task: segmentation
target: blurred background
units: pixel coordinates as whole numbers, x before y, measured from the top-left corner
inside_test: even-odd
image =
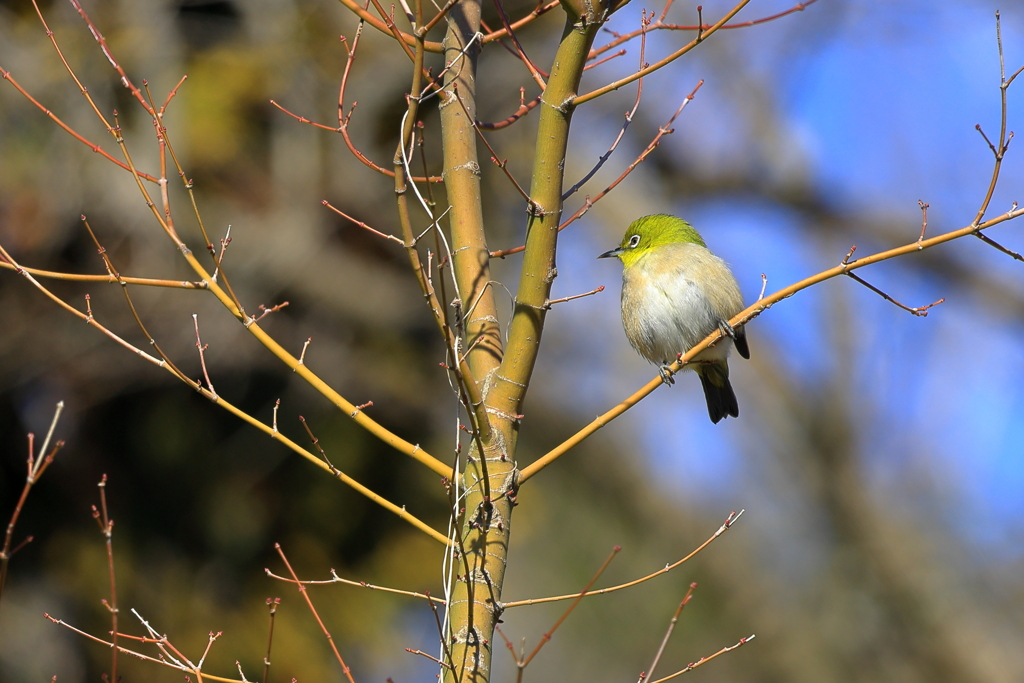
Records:
[[[599,585],[628,581],[682,557],[716,530],[730,510],[747,510],[735,527],[691,562],[634,590],[585,600],[526,672],[526,681],[633,681],[648,665],[687,585],[700,584],[658,669],[662,676],[755,632],[756,641],[688,675],[698,681],[1024,681],[1024,463],[1024,266],[974,238],[859,271],[867,279],[910,307],[947,299],[925,318],[911,316],[849,279],[832,280],[776,305],[748,327],[753,359],[732,364],[742,417],[712,426],[693,376],[660,390],[524,487],[515,519],[505,600],[579,591],[616,543],[625,547]],[[706,83],[647,161],[561,236],[556,297],[607,286],[604,293],[554,307],[527,407],[518,461],[529,463],[650,379],[655,371],[629,348],[618,320],[618,264],[593,258],[617,243],[630,220],[655,211],[684,215],[732,266],[749,301],[756,299],[765,273],[768,293],[838,263],[853,244],[859,255],[914,241],[920,232],[919,199],[929,203],[929,235],[969,225],[987,189],[993,157],[974,124],[995,140],[999,126],[999,70],[993,2],[822,0],[776,22],[717,34],[675,65],[645,79],[641,108],[612,159],[565,207],[572,212],[633,161],[701,78]],[[279,541],[303,578],[340,576],[413,590],[440,591],[439,546],[61,310],[9,270],[0,275],[0,518],[6,521],[24,483],[25,432],[45,433],[57,400],[67,405],[56,435],[69,443],[27,501],[16,536],[36,539],[13,558],[0,612],[0,681],[92,681],[109,668],[109,651],[42,619],[45,611],[100,636],[109,632],[105,548],[88,509],[107,473],[123,629],[141,635],[132,607],[196,661],[211,631],[223,631],[204,670],[233,677],[237,659],[250,680],[260,677],[267,625],[265,598],[281,596],[270,680],[340,681],[341,673],[296,591],[263,573],[283,571],[272,544]],[[263,321],[269,332],[296,354],[310,337],[307,364],[386,427],[443,458],[453,448],[456,403],[438,363],[444,355],[401,250],[323,209],[322,199],[386,232],[397,232],[391,180],[357,163],[338,135],[298,123],[270,106],[270,98],[311,119],[335,126],[338,86],[356,20],[332,0],[92,1],[84,4],[135,83],[147,78],[158,101],[187,73],[166,118],[170,139],[194,183],[206,227],[216,240],[232,225],[225,267],[245,307],[291,303]],[[131,177],[70,137],[6,82],[0,90],[0,241],[24,266],[83,273],[105,272],[78,218],[85,213],[122,274],[181,279],[192,277],[140,198]],[[197,312],[217,392],[267,422],[279,397],[281,431],[307,444],[297,417],[304,415],[337,466],[438,528],[445,528],[445,493],[436,478],[364,433],[289,372],[203,292],[132,288],[152,335],[187,373],[201,375],[190,314]],[[433,616],[421,602],[334,585],[311,591],[359,681],[432,681],[436,668],[403,648],[437,649]],[[66,123],[116,156],[116,148],[69,79],[27,0],[0,0],[0,65]],[[362,152],[389,164],[408,85],[408,60],[383,35],[367,27],[345,99],[359,102],[350,129]],[[103,111],[118,109],[135,162],[149,172],[159,168],[150,121],[125,91],[70,3],[39,3],[67,56]],[[609,147],[637,93],[631,85],[576,112],[566,179],[581,178]],[[537,91],[520,63],[494,43],[482,59],[480,119],[501,121]],[[485,164],[482,181],[492,249],[523,242],[524,204],[497,169]],[[88,292],[97,319],[143,347],[117,286],[47,282],[80,309]],[[535,113],[489,138],[519,179],[528,179]],[[563,611],[565,604],[509,610],[502,629],[530,649]],[[545,69],[563,22],[555,10],[519,34],[527,53]],[[1024,157],[1011,145],[989,216],[1024,198]],[[1002,7],[1007,72],[1024,65],[1024,10]],[[587,90],[634,71],[641,55],[635,41],[626,54],[586,73]],[[171,186],[179,232],[198,255],[203,244],[180,186]],[[122,657],[123,680],[181,681],[179,673]],[[648,36],[646,61],[653,62],[693,36],[661,30]],[[436,103],[425,112],[428,165],[440,171]],[[644,4],[633,0],[609,24],[619,32],[637,29]],[[789,9],[786,0],[761,0],[741,11],[738,22]],[[1024,251],[1021,224],[1009,223],[989,235],[1013,250]],[[514,291],[518,256],[493,263],[495,276]],[[513,660],[498,646],[494,681],[515,680]],[[1009,129],[1020,126],[1024,105],[1017,84],[1009,92]],[[696,7],[676,2],[666,21],[695,24]],[[714,22],[731,3],[704,0],[703,17]],[[511,16],[528,13],[530,2],[508,1]],[[485,2],[485,22],[499,24],[494,7]]]

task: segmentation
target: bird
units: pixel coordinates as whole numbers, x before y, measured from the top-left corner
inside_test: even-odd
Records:
[[[618,257],[623,266],[621,313],[624,331],[633,348],[649,361],[658,365],[665,384],[674,384],[669,365],[715,330],[722,331],[722,338],[698,354],[684,368],[692,367],[701,381],[711,421],[716,424],[726,417],[739,415],[738,403],[729,379],[728,356],[733,346],[744,359],[749,359],[749,348],[744,327],[732,327],[728,321],[745,308],[738,282],[725,262],[710,251],[698,231],[682,219],[672,215],[658,214],[641,217],[631,223],[618,247],[600,254],[598,258]]]

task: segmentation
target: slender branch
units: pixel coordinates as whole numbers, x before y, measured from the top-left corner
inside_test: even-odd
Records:
[[[690,600],[697,585],[696,583],[691,583],[684,597],[679,604],[671,619],[668,627],[653,661],[646,673],[641,675],[638,683],[643,683],[644,680],[648,680],[652,677],[668,643],[677,622],[683,610]]]
[[[447,604],[444,599],[433,597],[428,594],[409,591],[371,584],[366,582],[346,579],[339,577],[332,568],[332,579],[326,580],[301,580],[296,581],[305,585],[320,585],[341,584],[364,588],[372,590],[418,598],[434,602],[438,604]],[[265,568],[265,572],[268,577],[285,582],[296,582],[292,579],[274,574],[271,570]]]
[[[46,437],[37,457],[34,452],[34,433],[28,433],[28,449],[26,482],[15,506],[6,529],[3,546],[0,552],[0,600],[1,602],[7,574],[9,561],[16,552],[32,541],[33,537],[29,536],[15,547],[11,548],[15,528],[28,496],[32,488],[53,461],[56,454],[64,445],[64,441],[58,441],[51,452],[45,453],[64,407],[64,402],[60,401],[56,406],[54,415]]]
[[[116,159],[99,146],[85,138],[65,123],[51,111],[39,102],[31,95],[11,76],[9,72],[0,67],[0,76],[12,85],[27,99],[66,132],[88,147],[94,152],[99,154],[122,169],[130,171],[132,170],[128,165]],[[150,182],[156,183],[159,179],[149,174],[139,172],[139,176]]]
[[[504,37],[509,34],[508,28],[516,30],[532,22],[538,17],[559,6],[559,0],[552,0],[544,4],[539,4],[536,8],[523,18],[511,23],[509,27],[503,27],[487,34],[483,37],[482,42],[486,44]]]
[[[491,161],[501,169],[507,178],[527,203],[528,210],[532,210],[535,206],[527,193],[507,168],[507,159],[499,160],[497,153],[487,140],[471,115],[459,92],[457,83],[453,85],[452,91],[455,98],[461,106],[477,135],[487,148],[491,156]]]
[[[542,91],[546,90],[547,84],[538,69],[526,54],[519,41],[505,11],[501,0],[494,0],[494,4],[501,18],[504,29],[511,39],[515,48],[515,53],[518,57],[526,66],[534,80]]]
[[[281,600],[280,598],[267,598],[266,603],[268,607],[269,615],[269,626],[267,648],[266,654],[263,661],[264,665],[264,669],[262,683],[267,683],[269,673],[269,669],[271,665],[270,657],[273,639],[274,625],[276,612]]]
[[[399,31],[395,28],[394,30],[386,23],[373,15],[366,9],[358,4],[355,0],[339,0],[343,5],[361,19],[381,32],[398,38],[400,42],[408,48],[415,45],[417,40],[422,38],[414,35]],[[443,53],[442,43],[422,40],[424,49],[428,52],[437,53]]]
[[[1024,261],[1024,256],[1017,252],[1011,250],[980,232],[974,235],[987,244],[1019,261]]]
[[[659,61],[632,74],[607,85],[580,96],[575,97],[572,101],[572,106],[577,106],[609,92],[616,90],[648,74],[658,70],[687,53],[708,37],[716,32],[751,1],[749,0],[740,0],[740,2],[729,11],[718,22],[704,30],[702,34],[682,48]]]
[[[323,200],[322,205],[333,211],[347,220],[364,229],[385,239],[404,245],[403,240],[393,235],[381,232],[375,229],[363,222],[349,216],[329,203],[327,200]]]
[[[743,515],[744,509],[739,512],[732,512],[714,534],[683,558],[656,571],[638,579],[622,584],[603,589],[588,591],[585,595],[590,596],[601,595],[618,591],[643,583],[671,571],[691,559],[732,527],[735,522]],[[504,609],[515,607],[533,605],[559,601],[576,598],[580,594],[569,594],[550,597],[528,599],[508,602],[503,604]]]
[[[702,658],[696,662],[688,664],[685,668],[670,675],[650,683],[663,683],[667,681],[689,672],[707,663],[717,657],[740,647],[755,638],[754,634],[745,638],[741,638],[735,645],[724,647],[712,655]]]
[[[164,650],[162,655],[158,658],[149,656],[139,652],[117,645],[116,650],[121,653],[129,655],[142,660],[158,664],[187,673],[191,673],[201,676],[201,680],[217,681],[223,683],[246,683],[242,680],[229,678],[198,672],[195,668],[175,659]],[[81,630],[62,620],[54,617],[44,612],[44,617],[52,623],[59,625],[92,641],[110,648],[116,647],[112,643]],[[156,643],[159,647],[168,644],[165,638],[143,638],[133,637],[132,639],[147,643]],[[121,637],[126,637],[125,634],[117,634]]]
[[[584,293],[561,298],[547,301],[545,305],[548,308],[558,303],[562,303],[597,294],[604,291],[605,287],[602,285],[595,289]]]
[[[350,670],[339,652],[331,634],[327,629],[315,608],[305,586],[301,583],[279,544],[275,542],[274,546],[289,572],[295,580],[297,587],[327,640],[349,683],[355,683]]]
[[[22,271],[38,277],[68,281],[86,282],[119,283],[118,279],[110,274],[104,275],[98,275],[78,274],[43,270],[22,266]],[[122,276],[121,279],[127,284],[158,287],[196,290],[197,289],[206,289],[205,283],[193,281],[167,280]],[[0,257],[0,267],[9,270],[18,270],[15,266]]]
[[[273,99],[268,101],[276,108],[300,122],[331,132],[342,134],[347,146],[357,159],[365,165],[383,175],[394,177],[394,172],[378,165],[372,161],[354,146],[348,134],[348,127],[352,111],[345,119],[343,124],[337,127],[332,127],[312,121],[287,109]],[[427,177],[414,177],[413,181],[420,182],[442,183],[444,179],[440,176],[429,176]]]
[[[556,629],[564,622],[579,603],[588,593],[590,589],[603,573],[610,563],[621,550],[621,546],[615,546],[609,555],[599,568],[595,574],[572,603],[550,629],[542,637],[532,652],[518,665],[520,670],[524,668],[532,661],[542,648],[551,638]]]
[[[898,307],[920,317],[926,317],[929,309],[944,302],[946,298],[941,298],[933,303],[925,306],[917,307],[910,307],[901,303],[880,289],[872,285],[862,278],[855,274],[848,272],[847,275],[867,288]]]
[[[496,122],[476,122],[477,127],[484,130],[497,130],[505,128],[513,124],[531,111],[542,102],[542,93],[529,102],[522,102],[522,88],[521,90],[521,103],[517,111],[502,121]]]
[[[103,600],[103,604],[107,607],[111,615],[112,626],[111,631],[112,637],[110,681],[118,681],[117,671],[118,639],[118,616],[117,597],[112,540],[112,534],[114,523],[109,514],[105,492],[108,475],[104,474],[98,484],[101,505],[99,510],[92,505],[92,513],[99,526],[101,533],[104,537],[107,552],[108,572],[110,591],[110,601]]]

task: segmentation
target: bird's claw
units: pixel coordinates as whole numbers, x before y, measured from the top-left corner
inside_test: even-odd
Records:
[[[727,337],[735,341],[736,339],[736,332],[734,328],[728,321],[724,320],[720,320],[718,326],[723,336]]]
[[[672,372],[669,365],[665,364],[659,366],[659,372],[663,383],[670,386],[674,384],[675,380],[674,380]]]

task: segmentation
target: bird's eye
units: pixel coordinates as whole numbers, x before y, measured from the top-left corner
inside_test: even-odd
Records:
[[[634,248],[639,245],[640,239],[640,235],[633,235],[629,241],[629,247]]]

